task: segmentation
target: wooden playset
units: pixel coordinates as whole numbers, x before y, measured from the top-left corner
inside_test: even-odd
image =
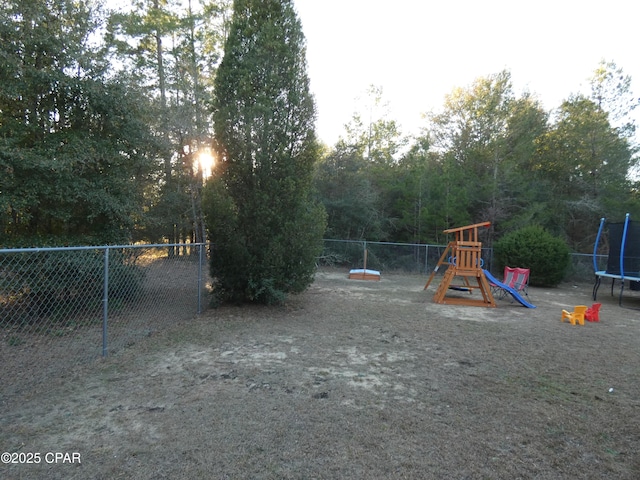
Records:
[[[455,240],[449,243],[424,288],[426,290],[442,265],[448,265],[442,280],[435,293],[433,299],[435,303],[442,304],[497,307],[492,294],[491,289],[483,270],[483,262],[481,256],[482,244],[479,240],[478,229],[491,226],[490,221],[476,224],[445,230],[444,233],[455,235]],[[450,297],[446,296],[448,289],[473,293],[474,288],[480,291],[482,298],[456,297]],[[457,284],[453,283],[456,278],[460,278],[462,283]],[[476,286],[471,281],[475,281]]]

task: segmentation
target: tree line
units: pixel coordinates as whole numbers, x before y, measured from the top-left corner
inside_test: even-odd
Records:
[[[594,71],[589,95],[572,94],[556,108],[545,111],[533,93],[515,93],[509,71],[498,72],[451,91],[441,108],[426,115],[423,132],[412,139],[402,135],[396,121],[384,115],[371,119],[355,114],[336,145],[313,149],[286,116],[291,101],[313,113],[307,95],[306,73],[292,80],[304,95],[287,97],[283,108],[260,110],[260,99],[245,81],[260,82],[274,77],[226,72],[238,88],[224,90],[216,81],[233,25],[234,5],[230,0],[137,0],[123,11],[110,11],[98,1],[50,0],[6,0],[0,5],[0,244],[5,245],[199,241],[205,238],[205,223],[216,223],[215,214],[206,213],[205,167],[199,160],[204,152],[212,151],[219,161],[210,184],[225,176],[224,187],[247,176],[278,195],[279,188],[309,188],[326,213],[325,238],[442,243],[442,229],[491,220],[488,243],[521,226],[536,224],[565,239],[572,250],[582,252],[592,247],[599,217],[621,218],[625,212],[639,214],[635,128],[630,113],[639,104],[631,89],[631,79],[615,63],[603,61]],[[314,174],[309,178],[294,167],[274,169],[273,159],[284,152],[255,148],[249,169],[230,168],[229,148],[244,148],[248,137],[262,146],[282,134],[283,124],[287,135],[298,134],[301,156],[290,157]],[[305,210],[296,202],[266,211],[271,226],[277,224],[271,213]],[[383,91],[372,87],[369,100],[374,106],[383,106]],[[290,18],[296,18],[290,1],[271,1],[269,6],[284,5]],[[294,54],[304,59],[304,35],[300,35]],[[235,8],[254,9],[259,2],[235,1]],[[251,122],[231,123],[231,116],[252,114]],[[312,208],[303,215],[324,225],[320,214]],[[253,69],[246,51],[238,68]],[[239,127],[251,128],[250,136],[233,137]],[[245,39],[256,33],[250,23],[244,26]],[[260,22],[268,23],[277,18],[267,10]],[[283,65],[295,65],[290,56],[282,55]],[[299,35],[287,22],[283,31]],[[236,54],[246,43],[236,38]],[[278,98],[279,93],[264,89],[265,95]],[[279,42],[276,32],[264,41]],[[281,150],[294,144],[279,140]],[[242,110],[251,101],[257,110]],[[261,55],[272,54],[269,46]],[[264,170],[254,168],[262,161]]]
[[[417,243],[443,243],[442,229],[487,221],[493,223],[485,241],[490,243],[507,233],[535,223],[565,240],[574,252],[588,252],[592,249],[600,217],[621,221],[626,213],[639,214],[637,164],[638,147],[631,113],[638,103],[631,90],[631,79],[615,63],[602,61],[596,68],[590,81],[591,94],[572,94],[557,108],[547,112],[532,93],[515,94],[509,70],[476,79],[470,86],[453,89],[440,109],[427,115],[422,133],[411,140],[402,137],[395,122],[383,113],[366,124],[356,112],[338,143],[326,152],[317,170],[316,187],[328,214],[327,238],[376,240]],[[372,86],[369,91],[372,105],[383,106],[382,90]]]
[[[135,1],[123,11],[107,10],[102,2],[66,0],[6,0],[0,6],[0,204],[0,232],[3,245],[94,244],[145,241],[203,241],[204,225],[201,198],[204,168],[199,158],[211,149],[213,80],[220,59],[232,8],[230,0]]]

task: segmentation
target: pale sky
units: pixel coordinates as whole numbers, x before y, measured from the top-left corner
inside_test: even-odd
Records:
[[[370,84],[383,88],[383,99],[390,105],[390,118],[397,121],[405,134],[418,133],[422,113],[442,107],[445,96],[456,87],[467,87],[477,78],[500,72],[504,69],[510,70],[516,95],[526,89],[537,96],[547,110],[558,107],[571,93],[588,92],[588,79],[602,59],[614,62],[632,77],[632,90],[640,97],[640,56],[638,52],[638,9],[630,0],[539,0],[528,2],[503,0],[294,0],[307,42],[307,58],[312,91],[315,96],[318,114],[317,131],[322,142],[333,145],[358,106],[356,98],[364,98]]]

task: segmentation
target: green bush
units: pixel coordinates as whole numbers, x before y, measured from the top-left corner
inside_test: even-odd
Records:
[[[557,286],[563,279],[570,263],[569,248],[563,240],[552,235],[540,226],[528,226],[505,235],[494,244],[494,259],[499,271],[503,271],[505,266],[527,268],[531,269],[530,278],[530,284],[536,286]]]
[[[301,293],[312,283],[315,270],[315,261],[322,250],[322,236],[326,223],[323,208],[318,205],[300,205],[278,215],[272,211],[269,200],[254,203],[242,213],[221,182],[210,181],[205,189],[203,204],[209,228],[209,234],[213,241],[210,269],[214,282],[211,305],[215,306],[225,302],[240,303],[251,302],[267,304],[282,304],[289,293]]]
[[[50,251],[0,255],[0,293],[0,326],[10,323],[26,325],[39,319],[46,319],[60,321],[74,321],[74,317],[88,313],[95,314],[98,319],[102,308],[104,281],[104,252],[100,250],[74,250],[70,251]],[[142,288],[143,272],[128,255],[119,250],[111,250],[109,270],[109,299],[124,302],[134,301]]]

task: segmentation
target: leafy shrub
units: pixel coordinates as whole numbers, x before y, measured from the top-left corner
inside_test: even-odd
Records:
[[[104,280],[104,252],[100,250],[74,250],[72,251],[51,251],[11,254],[0,257],[0,290],[4,293],[0,298],[0,326],[10,322],[14,324],[27,323],[46,318],[50,320],[72,320],[75,315],[85,313],[99,313],[102,307]],[[118,250],[112,250],[110,254],[109,277],[109,300],[134,301],[141,290],[144,272],[132,260],[129,256]]]
[[[562,281],[570,262],[569,248],[563,240],[552,235],[540,226],[528,226],[505,235],[494,244],[494,260],[501,272],[505,266],[530,268],[530,284],[536,286],[556,286]]]

